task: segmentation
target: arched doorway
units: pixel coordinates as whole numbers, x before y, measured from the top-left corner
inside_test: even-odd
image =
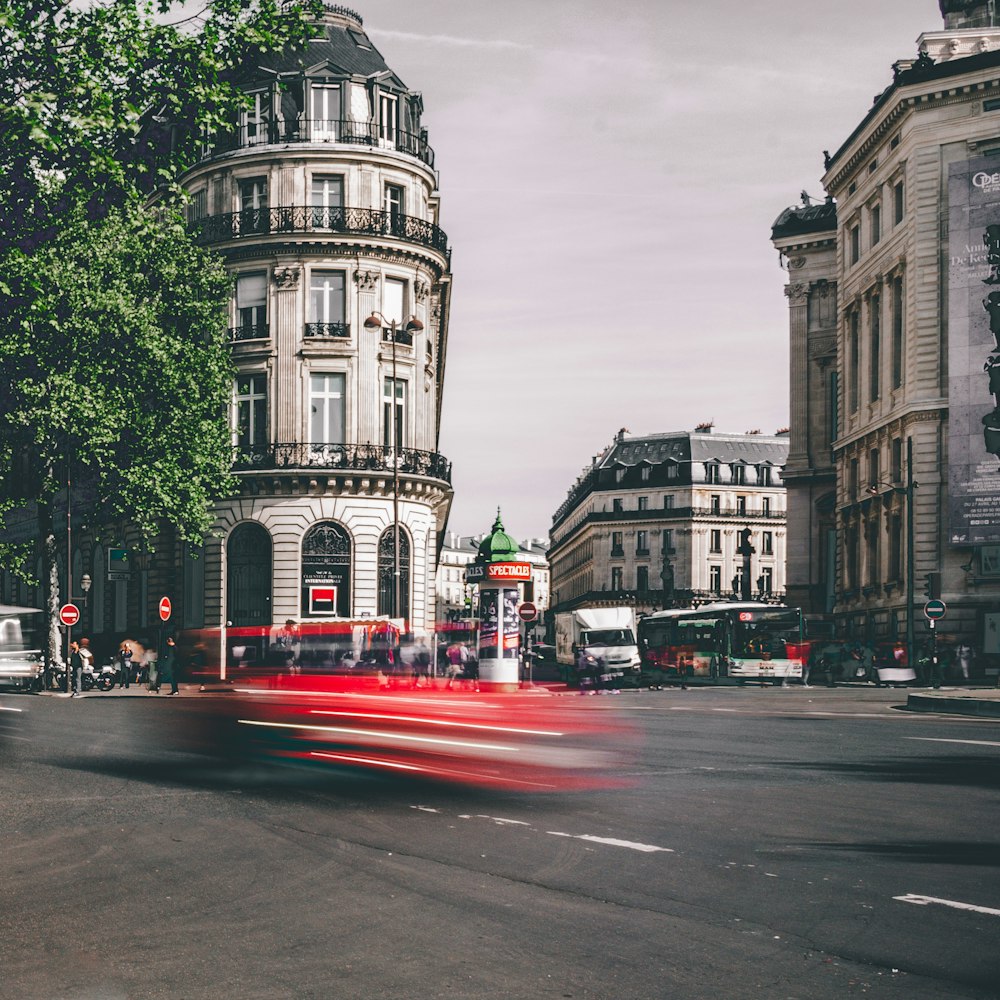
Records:
[[[328,616],[351,617],[351,588],[352,550],[350,537],[342,526],[334,522],[320,522],[311,528],[302,539],[302,617]]]
[[[271,602],[272,596],[272,542],[269,534],[259,523],[245,522],[236,526],[230,534],[227,549],[227,619],[235,627],[258,626],[270,626],[272,622]]]
[[[378,614],[400,618],[409,619],[410,615],[410,543],[407,533],[400,529],[399,540],[399,608],[394,610],[394,586],[395,564],[394,527],[389,527],[380,538],[378,548]]]

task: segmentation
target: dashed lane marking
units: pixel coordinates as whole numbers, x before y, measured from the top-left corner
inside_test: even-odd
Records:
[[[1000,742],[976,740],[939,738],[913,737],[902,737],[906,739],[918,741],[975,745],[981,746],[1000,747]]]
[[[963,902],[915,894],[892,897],[896,900],[923,906],[934,904],[956,909],[1000,917],[1000,909],[991,908]]]

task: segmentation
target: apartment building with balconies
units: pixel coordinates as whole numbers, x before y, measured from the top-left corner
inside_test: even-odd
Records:
[[[450,462],[437,451],[447,348],[451,274],[449,241],[439,225],[438,177],[422,116],[422,98],[394,73],[367,35],[358,13],[326,2],[305,48],[261,55],[235,77],[248,102],[236,121],[206,141],[198,161],[180,179],[188,197],[188,218],[197,240],[221,254],[234,280],[228,328],[234,366],[230,419],[237,493],[214,507],[215,529],[197,551],[165,531],[149,552],[124,524],[114,528],[115,543],[126,555],[115,574],[108,571],[107,532],[96,525],[75,532],[74,579],[86,571],[94,580],[85,622],[96,648],[111,648],[122,634],[152,634],[159,595],[172,598],[171,628],[264,628],[292,619],[302,622],[381,616],[399,618],[416,634],[434,631],[437,552],[452,500]]]
[[[745,555],[739,551],[740,532],[749,529],[751,542],[749,592],[757,599],[780,602],[785,592],[786,512],[782,471],[789,450],[786,435],[715,433],[710,423],[693,430],[630,438],[625,430],[586,467],[554,515],[550,534],[551,610],[561,611],[583,606],[628,605],[643,613],[669,606],[685,606],[744,593]]]

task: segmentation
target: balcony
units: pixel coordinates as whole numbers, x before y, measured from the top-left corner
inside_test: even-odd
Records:
[[[275,120],[260,120],[248,122],[231,132],[216,134],[205,150],[205,158],[244,149],[300,143],[379,149],[402,153],[413,157],[433,169],[435,156],[423,133],[418,135],[387,126],[366,121],[299,118],[291,121],[279,117]]]
[[[243,211],[203,217],[190,223],[198,243],[206,244],[271,236],[304,235],[326,236],[336,234],[395,238],[435,250],[448,257],[448,242],[446,234],[437,226],[424,220],[396,212],[361,208],[327,208],[312,206],[287,206],[274,208],[247,209]]]
[[[349,324],[342,322],[329,322],[325,323],[311,322],[305,324],[304,337],[316,339],[333,338],[349,339],[351,335],[351,329]]]
[[[298,443],[240,447],[234,450],[233,472],[311,471],[389,473],[427,477],[451,484],[451,463],[440,454],[416,449],[395,449],[368,444]]]
[[[252,340],[265,340],[270,337],[268,324],[248,324],[228,329],[228,337],[231,342],[240,342]]]

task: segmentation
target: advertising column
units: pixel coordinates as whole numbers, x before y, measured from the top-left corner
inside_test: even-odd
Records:
[[[524,562],[494,562],[485,564],[472,564],[467,574],[467,581],[479,583],[479,681],[481,689],[506,692],[519,690],[520,623],[518,608],[520,601],[519,582],[531,579],[531,564]]]

